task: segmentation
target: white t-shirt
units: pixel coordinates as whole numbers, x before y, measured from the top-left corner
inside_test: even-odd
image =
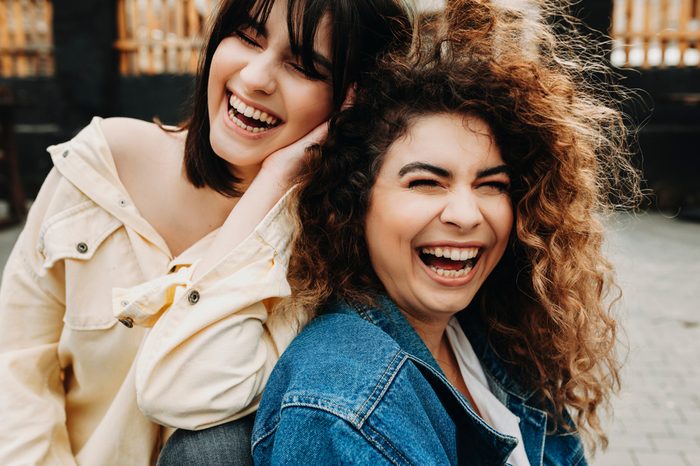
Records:
[[[470,343],[456,318],[452,318],[446,330],[448,341],[456,357],[462,377],[484,421],[499,432],[516,438],[519,442],[507,461],[514,466],[530,466],[524,447],[522,436],[519,426],[519,418],[515,415],[493,395],[489,388],[486,377],[479,361]]]

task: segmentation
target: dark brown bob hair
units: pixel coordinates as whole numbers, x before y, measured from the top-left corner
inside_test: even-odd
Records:
[[[312,314],[334,299],[374,306],[384,290],[370,263],[365,236],[365,219],[374,182],[390,144],[409,131],[413,122],[425,115],[454,114],[479,117],[489,124],[504,161],[512,171],[510,196],[516,218],[509,248],[463,316],[485,326],[492,348],[519,374],[522,385],[532,389],[550,415],[552,429],[578,429],[606,445],[598,414],[619,382],[617,359],[615,355],[616,325],[604,296],[616,288],[610,264],[602,254],[603,228],[598,217],[613,208],[610,198],[633,205],[639,200],[639,175],[630,164],[625,148],[626,129],[620,113],[605,92],[587,79],[598,61],[582,52],[575,37],[557,37],[542,19],[479,0],[453,0],[444,16],[437,15],[411,50],[386,57],[357,93],[354,105],[332,118],[328,139],[315,153],[296,190],[298,232],[293,244],[288,278],[294,292],[289,307]]]
[[[372,68],[377,57],[389,49],[389,44],[398,44],[410,39],[411,23],[408,13],[401,0],[223,0],[219,5],[210,27],[206,46],[201,57],[193,95],[191,99],[191,117],[179,128],[188,130],[186,141],[184,162],[187,177],[195,187],[207,186],[227,196],[238,196],[242,194],[238,185],[240,181],[230,169],[226,162],[216,155],[210,145],[209,136],[210,127],[207,100],[207,88],[212,58],[220,42],[241,27],[250,23],[265,24],[275,1],[287,2],[287,23],[292,51],[300,58],[305,69],[310,71],[312,79],[321,77],[313,60],[313,46],[317,28],[324,16],[328,14],[331,20],[332,61],[331,80],[334,109],[339,110],[351,85],[361,82],[365,73]]]

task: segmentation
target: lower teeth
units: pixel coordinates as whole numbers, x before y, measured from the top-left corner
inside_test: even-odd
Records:
[[[462,269],[458,270],[449,270],[438,268],[434,266],[430,266],[430,269],[440,276],[451,278],[455,278],[464,276],[471,271],[472,267],[468,266]]]
[[[233,109],[229,109],[228,114],[229,117],[232,122],[241,128],[247,131],[254,133],[258,133],[263,132],[268,130],[270,128],[256,127],[252,127],[245,124],[235,116]]]

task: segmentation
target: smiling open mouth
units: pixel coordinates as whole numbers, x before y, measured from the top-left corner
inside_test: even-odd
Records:
[[[431,247],[424,247],[419,249],[419,257],[432,271],[441,276],[448,278],[456,278],[465,276],[471,271],[478,261],[481,254],[480,248]]]
[[[277,118],[251,106],[245,104],[236,96],[229,92],[228,107],[228,115],[231,121],[242,129],[252,133],[259,133],[267,131],[279,125],[282,122]]]

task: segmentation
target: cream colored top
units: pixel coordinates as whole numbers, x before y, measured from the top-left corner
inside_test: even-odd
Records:
[[[202,255],[213,238],[212,233],[173,259],[164,241],[137,211],[120,181],[102,130],[99,117],[70,141],[49,148],[54,165],[37,198],[5,268],[0,295],[0,465],[152,465],[169,430],[161,428],[140,411],[136,400],[149,417],[177,427],[199,428],[227,421],[254,411],[272,366],[296,333],[293,325],[277,316],[268,319],[267,304],[290,293],[285,277],[291,228],[283,198],[249,237],[195,284],[189,280],[190,266]]]

